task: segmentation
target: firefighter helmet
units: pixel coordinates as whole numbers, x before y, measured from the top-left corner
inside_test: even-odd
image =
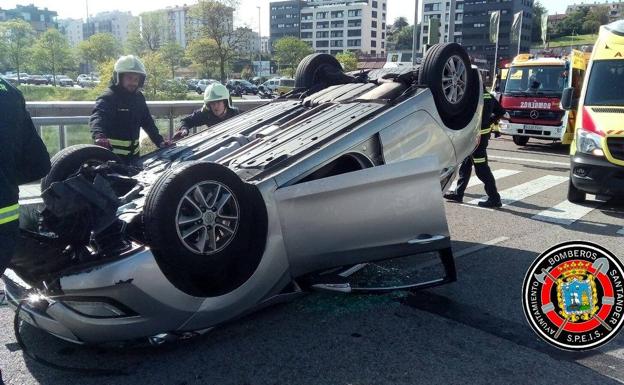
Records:
[[[223,85],[219,83],[212,83],[205,88],[204,95],[204,100],[205,106],[212,102],[216,101],[223,100],[227,101],[228,108],[232,108],[230,94],[227,88]]]
[[[138,87],[143,87],[144,82],[147,75],[145,67],[141,60],[137,57],[133,55],[127,55],[119,58],[116,62],[114,66],[113,75],[113,81],[116,86],[120,83],[120,75],[124,73],[136,73],[142,76]]]

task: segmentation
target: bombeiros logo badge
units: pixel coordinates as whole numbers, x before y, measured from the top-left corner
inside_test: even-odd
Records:
[[[561,349],[576,351],[593,349],[605,344],[617,335],[624,323],[624,266],[610,251],[601,246],[586,241],[573,241],[560,244],[549,249],[540,255],[533,263],[526,274],[523,285],[523,309],[530,327],[545,341]]]

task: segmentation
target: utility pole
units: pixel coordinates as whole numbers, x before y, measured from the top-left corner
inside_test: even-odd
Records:
[[[450,42],[448,43],[454,42],[455,22],[455,16],[456,0],[450,0],[450,8],[449,12],[448,29],[447,42]]]
[[[257,6],[258,12],[258,23],[259,23],[258,27],[259,43],[259,62],[262,62],[262,43],[261,24],[261,7],[259,6]],[[261,64],[259,64],[260,68],[260,72],[261,70]]]
[[[413,42],[412,57],[412,61],[413,65],[416,65],[416,55],[418,51],[419,53],[419,38],[418,40],[419,34],[417,28],[418,24],[419,4],[419,0],[415,0],[414,26],[413,29]]]

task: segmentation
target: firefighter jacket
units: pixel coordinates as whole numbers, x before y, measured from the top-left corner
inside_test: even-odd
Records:
[[[139,91],[131,94],[120,86],[111,85],[106,92],[97,98],[94,110],[91,115],[89,125],[94,139],[104,136],[109,139],[112,146],[112,151],[123,158],[139,157],[139,136],[141,127],[146,132],[154,144],[158,147],[163,142],[163,138],[160,134],[150,113],[144,95]]]
[[[18,220],[19,216],[18,198],[19,194],[18,185],[35,181],[45,176],[50,171],[50,159],[46,148],[36,131],[29,113],[26,109],[25,102],[21,92],[0,77],[0,212],[0,228],[5,224]]]
[[[209,127],[218,123],[219,123],[239,114],[239,109],[231,107],[233,108],[228,107],[227,111],[224,117],[220,118],[214,115],[210,109],[210,108],[205,105],[200,109],[196,110],[191,114],[181,119],[181,129],[189,130],[193,128],[205,125]]]

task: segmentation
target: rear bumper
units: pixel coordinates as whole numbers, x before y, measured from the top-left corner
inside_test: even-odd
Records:
[[[598,157],[586,154],[578,153],[571,157],[571,181],[576,188],[584,192],[597,195],[618,196],[624,196],[624,167],[612,164],[602,157]]]
[[[508,121],[501,120],[499,124],[500,131],[502,134],[516,136],[526,136],[536,138],[559,140],[562,139],[566,129],[565,125],[557,126],[549,126],[537,125],[529,128],[528,125],[508,122]]]

